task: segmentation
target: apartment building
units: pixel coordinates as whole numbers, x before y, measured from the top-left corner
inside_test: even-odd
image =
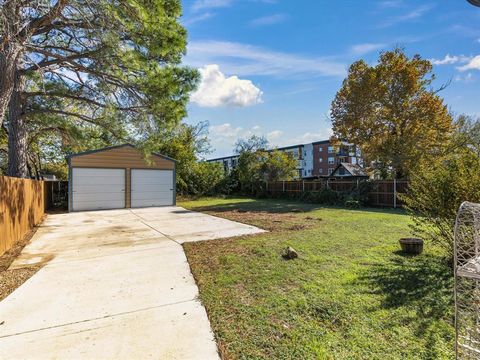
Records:
[[[314,177],[331,175],[339,163],[348,163],[362,166],[363,164],[359,151],[356,146],[345,142],[343,142],[338,145],[334,145],[328,140],[325,140],[312,143],[312,151],[313,163],[312,176]]]
[[[239,155],[231,155],[233,156],[222,157],[206,160],[208,162],[213,162],[222,164],[223,168],[225,172],[229,172],[237,166],[238,159]]]
[[[363,165],[358,149],[353,145],[344,142],[334,146],[328,139],[316,142],[277,148],[276,150],[287,152],[291,154],[297,161],[297,166],[298,178],[312,178],[325,176],[329,176],[340,163],[347,163]],[[217,158],[206,160],[209,162],[217,162],[222,164],[225,171],[228,172],[236,167],[238,160],[238,154],[230,156]]]

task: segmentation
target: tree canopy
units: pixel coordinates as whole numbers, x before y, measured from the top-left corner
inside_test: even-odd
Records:
[[[400,178],[408,176],[421,159],[433,156],[443,149],[453,130],[452,118],[442,98],[438,96],[438,91],[431,88],[435,78],[431,63],[417,55],[410,58],[399,48],[381,53],[377,64],[371,66],[361,59],[350,66],[347,78],[343,82],[342,87],[337,93],[331,107],[331,119],[335,138],[353,143],[360,147],[367,164],[373,164],[385,173],[391,171],[395,177]]]
[[[128,0],[120,2],[108,0],[91,1],[87,0],[38,0],[34,1],[0,0],[0,123],[7,118],[7,125],[2,128],[9,136],[9,173],[14,176],[25,176],[28,157],[29,134],[31,129],[52,134],[60,134],[64,138],[69,129],[73,135],[100,127],[109,133],[113,141],[133,141],[144,140],[150,131],[177,125],[185,115],[189,94],[195,87],[198,77],[197,71],[179,65],[186,48],[186,30],[177,22],[181,12],[180,0],[160,0],[148,1]]]
[[[291,153],[274,150],[266,150],[268,147],[268,141],[263,137],[258,137],[254,135],[247,140],[239,140],[236,145],[237,152],[240,146],[242,150],[238,159],[238,164],[234,174],[238,176],[238,180],[242,191],[251,194],[257,194],[263,191],[265,182],[270,181],[291,180],[296,174],[297,161]]]
[[[240,154],[244,152],[253,152],[261,150],[268,150],[268,140],[263,136],[252,135],[252,136],[246,139],[239,139],[235,144],[234,150],[236,154]]]

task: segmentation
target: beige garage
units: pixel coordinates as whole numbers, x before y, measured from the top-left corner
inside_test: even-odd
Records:
[[[130,144],[116,146],[71,155],[68,158],[69,168],[69,211],[78,211],[128,208],[135,207],[166,206],[175,205],[176,200],[175,176],[176,161],[164,155],[154,153],[147,161],[144,157],[143,153]]]

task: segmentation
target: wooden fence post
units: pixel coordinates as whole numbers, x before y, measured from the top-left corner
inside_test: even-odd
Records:
[[[306,191],[305,190],[305,182],[306,181],[302,180],[302,192]]]
[[[394,190],[393,195],[394,193],[393,205],[395,209],[397,206],[397,198],[396,183],[396,179],[394,179],[393,186],[394,186]]]
[[[283,180],[283,192],[285,192],[285,180]]]

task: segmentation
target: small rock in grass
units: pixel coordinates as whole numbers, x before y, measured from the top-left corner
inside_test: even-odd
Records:
[[[293,259],[298,258],[298,254],[296,250],[291,247],[287,247],[285,250],[284,254],[282,255],[284,259],[290,260]]]

